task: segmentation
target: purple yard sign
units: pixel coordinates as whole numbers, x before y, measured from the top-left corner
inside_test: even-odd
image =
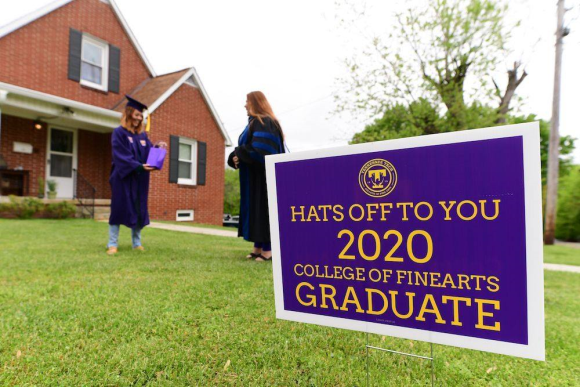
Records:
[[[277,318],[393,336],[541,360],[545,358],[544,331],[540,155],[539,123],[523,124],[396,140],[266,157]]]

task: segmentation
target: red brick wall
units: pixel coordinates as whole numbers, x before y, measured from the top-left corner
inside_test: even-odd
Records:
[[[105,134],[82,130],[78,130],[78,170],[81,175],[91,183],[96,190],[96,198],[110,199],[111,194],[110,190],[110,186],[108,181],[111,167],[111,133]]]
[[[207,143],[207,155],[206,186],[192,186],[169,183],[169,160],[167,159],[162,171],[151,173],[149,208],[151,219],[168,220],[175,220],[176,211],[193,209],[195,214],[195,222],[220,225],[222,221],[224,189],[224,163],[225,141],[199,90],[188,85],[183,85],[152,115],[152,129],[149,136],[153,142],[160,141],[170,142],[170,135],[177,135]],[[46,123],[42,130],[34,130],[32,120],[2,114],[1,152],[12,169],[18,166],[31,171],[30,195],[37,196],[37,177],[45,178],[47,131]],[[110,133],[107,134],[78,130],[78,170],[97,190],[97,198],[110,198],[110,189],[108,181],[111,164],[111,156]],[[34,153],[29,155],[12,152],[14,141],[29,143],[34,146]]]
[[[99,0],[76,0],[0,39],[0,81],[106,108],[112,108],[121,98],[150,76],[146,68],[117,19],[111,7]],[[121,73],[120,93],[107,93],[82,86],[77,82],[68,79],[69,28],[73,28],[97,37],[121,48]]]
[[[37,196],[38,192],[38,177],[45,179],[46,163],[47,135],[46,125],[42,130],[37,130],[33,128],[33,121],[3,114],[0,118],[2,127],[0,143],[0,152],[4,157],[10,170],[20,166],[25,170],[30,170],[29,193],[32,196]],[[28,143],[33,146],[33,154],[13,153],[13,141]]]
[[[150,137],[153,142],[160,141],[170,142],[170,134],[189,138],[207,143],[207,155],[206,186],[191,186],[169,183],[169,160],[167,159],[162,171],[151,173],[152,177],[150,185],[149,207],[151,219],[175,220],[176,210],[183,210],[194,209],[194,222],[222,225],[224,186],[224,165],[225,141],[199,90],[188,85],[184,84],[159,108],[152,114],[152,125]]]

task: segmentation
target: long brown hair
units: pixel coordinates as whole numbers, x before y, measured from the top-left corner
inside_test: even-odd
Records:
[[[136,133],[141,133],[144,129],[144,119],[141,120],[141,123],[137,128],[133,128],[132,120],[133,122],[132,116],[133,112],[137,109],[131,106],[126,106],[121,119],[121,126],[131,131],[135,130]]]
[[[249,108],[249,114],[257,119],[260,123],[264,124],[263,118],[267,117],[271,119],[275,125],[280,131],[283,139],[285,137],[280,124],[274,113],[270,104],[263,93],[260,91],[254,91],[247,94],[247,98],[250,103]]]

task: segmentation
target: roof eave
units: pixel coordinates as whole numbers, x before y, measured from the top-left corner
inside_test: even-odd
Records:
[[[69,3],[75,0],[56,0],[40,8],[17,19],[1,27],[0,28],[0,38],[1,38],[19,29],[44,16]]]
[[[56,0],[35,11],[23,16],[4,26],[0,27],[0,38],[5,36],[62,7],[70,3],[75,0]],[[138,42],[119,8],[114,0],[108,0],[108,2],[113,10],[113,11],[140,57],[152,77],[157,76],[152,66]]]

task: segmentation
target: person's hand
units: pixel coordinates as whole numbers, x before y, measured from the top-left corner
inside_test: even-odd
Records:
[[[143,166],[144,170],[150,172],[156,170],[156,168],[152,167],[151,166],[147,164],[143,164]]]
[[[154,145],[157,147],[161,148],[166,149],[168,145],[167,144],[167,143],[163,141],[159,141]]]
[[[236,170],[239,166],[239,158],[236,156],[234,156],[233,159],[234,164],[236,168]]]

